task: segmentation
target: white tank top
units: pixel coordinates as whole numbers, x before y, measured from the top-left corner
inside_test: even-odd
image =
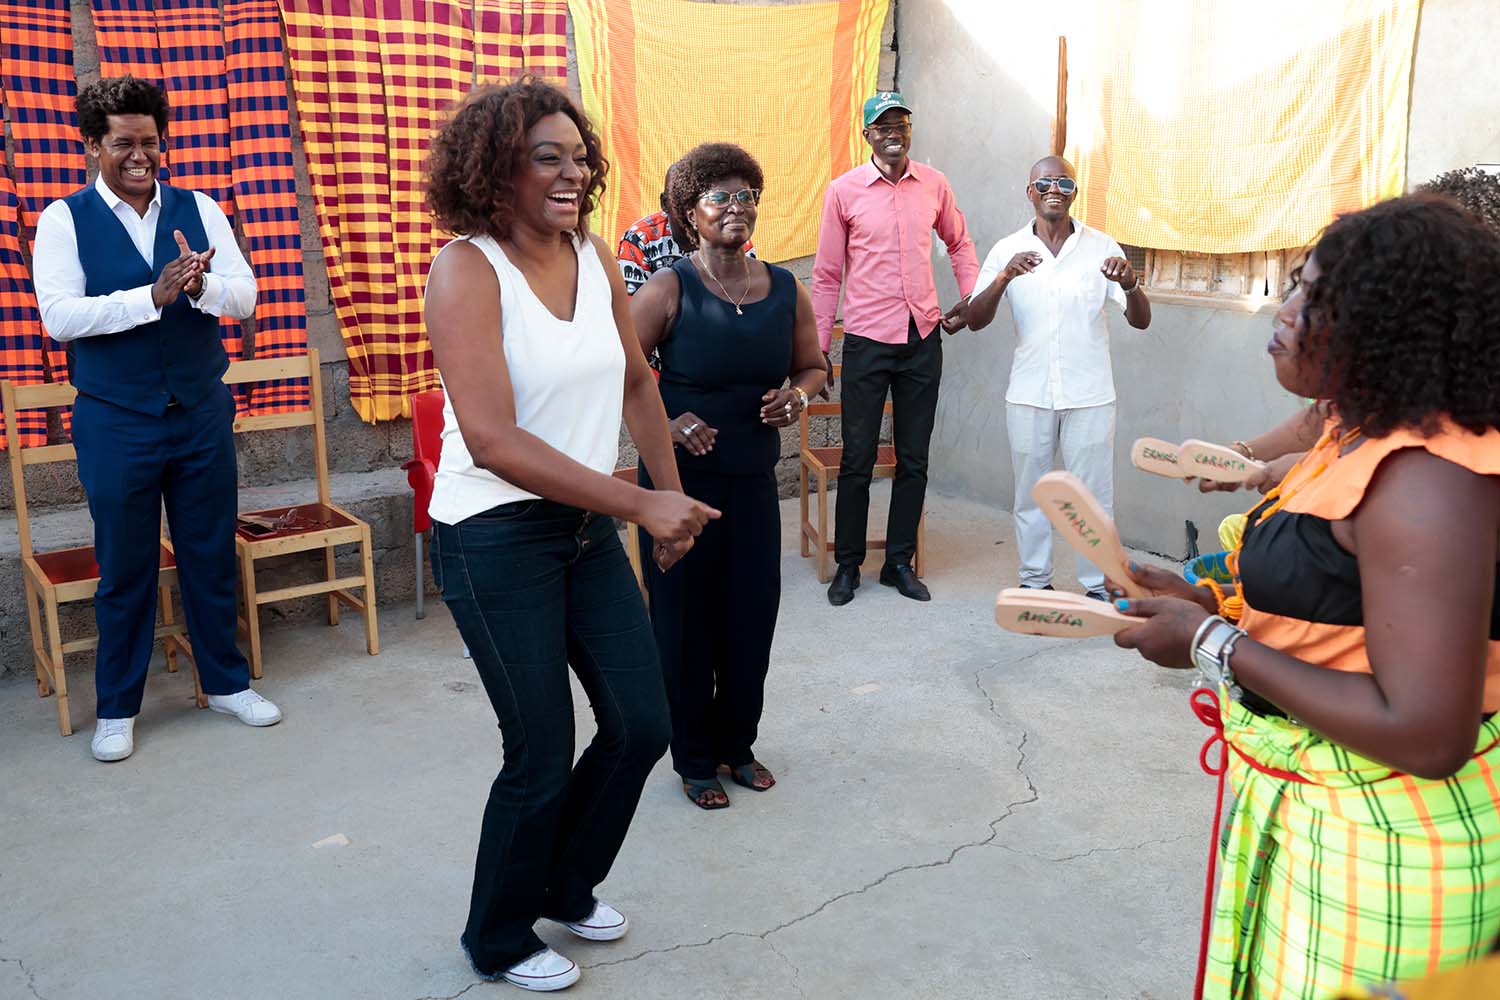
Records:
[[[485,253],[499,281],[502,313],[502,340],[519,427],[596,472],[610,474],[616,469],[623,400],[625,357],[614,317],[610,283],[592,240],[573,236],[573,246],[579,262],[574,320],[558,320],[532,291],[523,273],[510,262],[497,242],[488,236],[460,237]],[[451,525],[501,504],[538,497],[473,464],[450,400],[445,405],[441,456],[429,509],[431,519]]]

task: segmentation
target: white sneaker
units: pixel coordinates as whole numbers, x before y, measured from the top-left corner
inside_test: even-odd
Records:
[[[129,757],[133,752],[133,729],[135,718],[121,719],[97,719],[96,724],[96,731],[91,743],[92,753],[95,759],[104,762],[118,761]]]
[[[550,948],[545,948],[521,962],[508,968],[503,975],[504,980],[523,989],[540,992],[547,992],[565,989],[578,981],[581,975],[579,967],[573,962]]]
[[[275,704],[263,698],[252,690],[248,688],[240,692],[229,695],[208,695],[208,708],[215,712],[234,715],[242,722],[251,726],[262,727],[274,725],[282,720],[282,714]]]
[[[601,900],[596,900],[594,908],[589,915],[578,922],[563,922],[564,926],[577,936],[586,940],[602,942],[618,940],[624,936],[629,927],[627,918],[611,905]]]

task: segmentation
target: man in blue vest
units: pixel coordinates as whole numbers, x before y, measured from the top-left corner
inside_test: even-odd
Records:
[[[253,314],[257,286],[224,214],[210,197],[156,180],[169,116],[166,94],[152,83],[128,76],[97,81],[77,95],[79,126],[88,153],[99,165],[97,182],[47,207],[38,223],[33,260],[35,285],[43,323],[54,339],[71,344],[73,384],[79,389],[71,423],[80,477],[93,519],[100,580],[94,604],[100,641],[96,658],[97,722],[91,752],[102,762],[129,757],[154,642],[161,507],[165,500],[193,654],[210,707],[253,726],[271,726],[282,718],[276,706],[249,689],[248,663],[235,645],[237,468],[233,437],[234,401],[221,378],[229,363],[219,335],[219,317],[242,318]]]

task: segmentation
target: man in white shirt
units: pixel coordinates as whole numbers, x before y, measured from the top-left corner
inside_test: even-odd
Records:
[[[79,124],[87,152],[100,164],[97,182],[47,206],[39,220],[32,264],[42,322],[53,339],[70,344],[72,382],[78,390],[72,426],[79,476],[89,502],[100,578],[94,602],[99,637],[95,675],[98,703],[93,755],[104,762],[129,757],[154,641],[161,509],[165,502],[194,660],[211,708],[255,727],[280,722],[281,711],[249,688],[249,666],[235,644],[237,468],[233,437],[234,399],[220,378],[229,364],[219,334],[219,317],[243,318],[254,313],[256,283],[221,209],[205,195],[157,182],[169,111],[166,96],[157,85],[128,76],[97,81],[77,97]]]
[[[1146,329],[1152,312],[1138,276],[1117,243],[1107,235],[1071,218],[1069,212],[1076,195],[1076,173],[1061,157],[1045,157],[1032,168],[1026,193],[1035,210],[1034,221],[997,243],[987,256],[967,310],[968,326],[977,331],[992,322],[1001,297],[1009,299],[1018,337],[1007,397],[1007,422],[1015,480],[1015,519],[1020,555],[1020,584],[1025,587],[1052,589],[1052,528],[1030,495],[1038,479],[1052,468],[1060,447],[1065,468],[1079,476],[1111,515],[1113,499],[1113,457],[1116,403],[1104,310],[1107,301],[1121,306],[1131,327]],[[1089,596],[1107,601],[1102,571],[1080,557],[1078,580]]]

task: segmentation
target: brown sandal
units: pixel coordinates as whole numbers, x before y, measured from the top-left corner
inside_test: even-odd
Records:
[[[767,791],[776,784],[776,780],[770,771],[758,761],[753,761],[749,764],[728,768],[731,779],[738,785],[759,792]]]
[[[704,810],[714,810],[728,807],[730,802],[722,785],[716,777],[704,780],[683,779],[682,785],[684,793],[695,805]]]

